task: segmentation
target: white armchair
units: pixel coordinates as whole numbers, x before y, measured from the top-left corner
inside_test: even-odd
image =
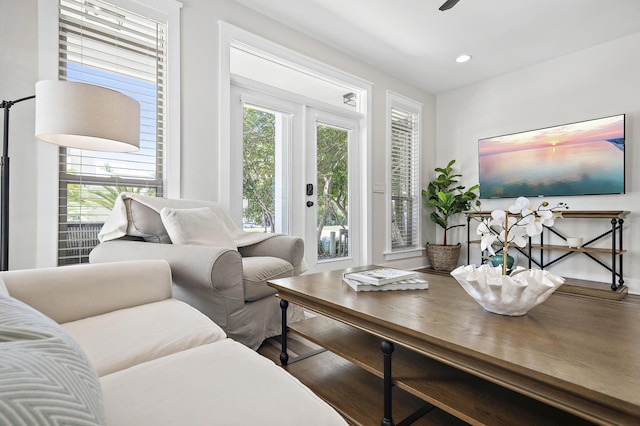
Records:
[[[140,259],[162,259],[167,261],[171,267],[174,286],[174,297],[196,307],[224,329],[228,336],[254,349],[258,348],[264,339],[281,333],[281,312],[275,290],[265,284],[270,279],[299,275],[304,269],[304,244],[302,239],[284,235],[250,234],[238,229],[216,203],[190,200],[176,200],[143,196],[136,194],[121,194],[109,219],[100,234],[101,242],[90,254],[90,263],[96,263]],[[187,227],[195,223],[207,223],[197,233],[198,244],[189,244],[188,238],[183,242],[184,235],[177,235],[175,223],[168,222],[168,210],[174,213],[179,212]],[[203,222],[196,217],[191,221],[189,215],[200,213],[204,206],[212,210],[217,216]],[[288,321],[297,321],[304,317],[301,307],[288,308]],[[202,245],[207,239],[207,231],[212,241],[219,241],[224,246]],[[183,244],[174,244],[171,235]]]

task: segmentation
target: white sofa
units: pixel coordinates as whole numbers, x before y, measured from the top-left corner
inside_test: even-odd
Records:
[[[247,347],[226,337],[223,330],[195,308],[173,298],[171,272],[167,262],[160,260],[146,260],[4,272],[0,275],[0,424],[130,425],[246,425],[269,424],[342,425],[347,424],[337,412],[286,371]]]

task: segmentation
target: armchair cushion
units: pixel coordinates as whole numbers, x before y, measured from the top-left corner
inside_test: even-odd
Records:
[[[160,210],[161,220],[174,244],[179,244],[206,245],[227,248],[236,250],[237,248],[230,234],[219,215],[211,209],[206,207],[187,209],[178,209],[165,207]]]
[[[247,257],[242,259],[244,296],[245,301],[252,301],[260,299],[267,296],[276,294],[276,290],[266,284],[267,280],[293,276],[293,266],[288,262],[282,259],[274,257],[260,256],[262,257]]]

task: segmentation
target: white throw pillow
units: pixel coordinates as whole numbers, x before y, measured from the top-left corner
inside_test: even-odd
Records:
[[[237,250],[237,247],[222,220],[213,210],[207,207],[187,209],[177,209],[165,207],[160,210],[161,219],[173,244],[203,245],[221,247]]]

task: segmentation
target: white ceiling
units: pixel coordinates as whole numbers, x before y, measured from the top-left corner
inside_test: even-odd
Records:
[[[447,11],[438,11],[443,0],[237,0],[235,1],[340,50],[351,56],[432,93],[436,94],[522,68],[540,62],[575,52],[640,31],[640,0],[460,0],[456,6]],[[457,64],[454,59],[462,53],[470,54],[474,59],[464,64]]]

